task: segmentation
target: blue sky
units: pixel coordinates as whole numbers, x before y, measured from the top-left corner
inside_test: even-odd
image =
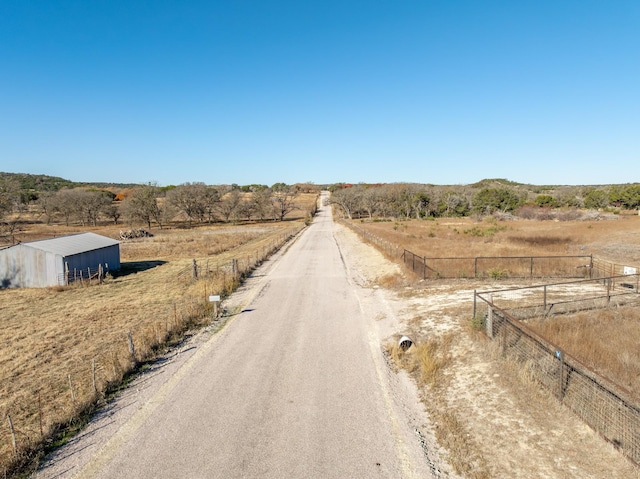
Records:
[[[640,181],[640,2],[634,1],[382,1],[320,1],[22,0],[0,0],[0,171],[46,174],[78,181],[134,182],[166,185],[200,181],[208,184],[376,182],[413,182],[439,184],[465,184],[496,177],[532,184],[596,184]]]

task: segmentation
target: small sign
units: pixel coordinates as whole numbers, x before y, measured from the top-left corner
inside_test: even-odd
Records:
[[[623,271],[624,275],[633,275],[637,274],[637,269],[634,267],[632,267],[624,266]]]
[[[220,299],[220,295],[212,295],[210,296],[209,297],[209,302],[219,302],[221,298]]]

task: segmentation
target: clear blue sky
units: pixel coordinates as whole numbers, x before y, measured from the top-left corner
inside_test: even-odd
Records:
[[[442,184],[464,184],[495,177],[536,184],[596,184],[640,181],[640,0],[437,1],[345,0],[250,1],[246,0],[191,1],[169,0],[0,0],[0,171],[46,174],[78,181],[153,182],[164,185],[201,181],[209,184],[375,182],[412,182]]]

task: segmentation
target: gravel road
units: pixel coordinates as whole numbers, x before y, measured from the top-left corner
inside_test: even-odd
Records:
[[[36,478],[370,478],[380,477],[407,478],[443,477],[437,460],[425,445],[425,433],[420,432],[426,421],[411,385],[389,369],[381,352],[382,328],[392,311],[376,289],[359,286],[348,266],[348,250],[340,247],[329,207],[323,208],[314,222],[286,250],[272,259],[232,299],[238,310],[219,334],[204,332],[145,375],[96,418],[82,434],[51,458]]]

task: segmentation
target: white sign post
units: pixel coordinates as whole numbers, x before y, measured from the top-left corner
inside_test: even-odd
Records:
[[[210,295],[209,298],[209,302],[212,302],[214,306],[214,318],[217,318],[218,314],[218,303],[219,303],[221,299],[220,295]]]

